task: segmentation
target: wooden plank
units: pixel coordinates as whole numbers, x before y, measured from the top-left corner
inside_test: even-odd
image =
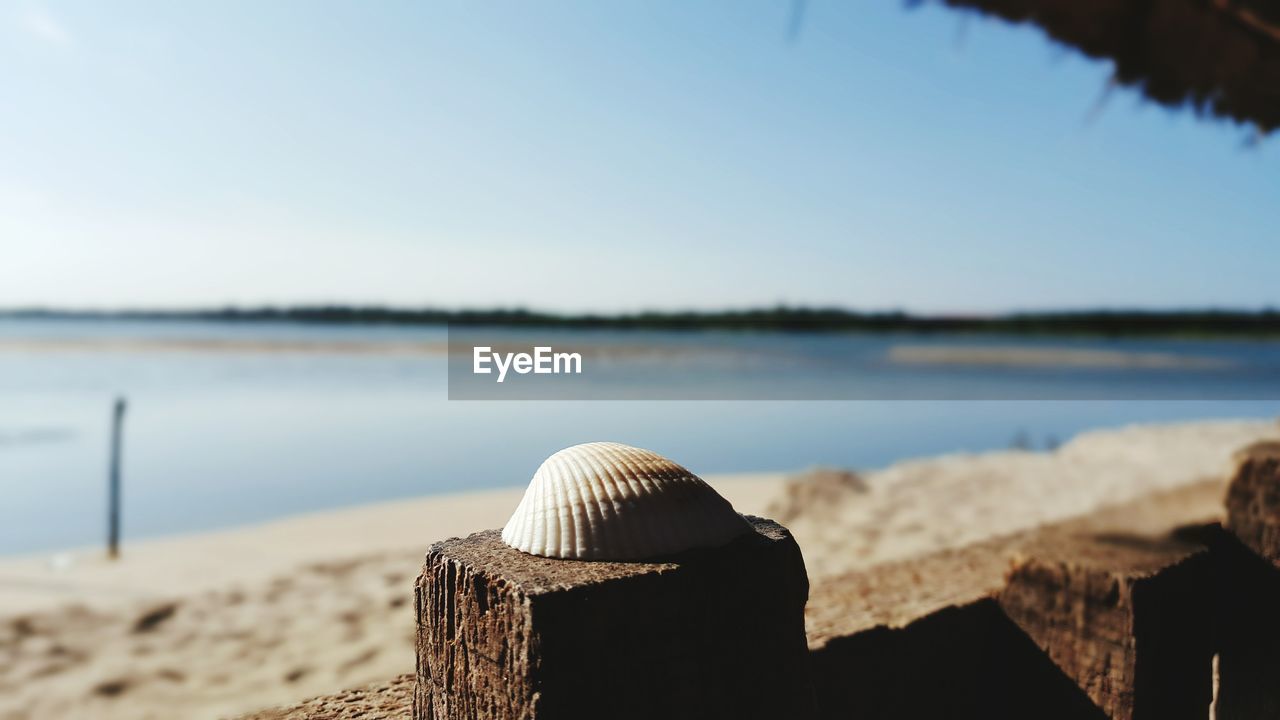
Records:
[[[1154,538],[1119,532],[1102,534],[1051,533],[1036,539],[1015,562],[999,599],[1000,607],[1097,706],[1114,720],[1205,720],[1212,700],[1213,634],[1212,566],[1205,544],[1173,535]]]
[[[1103,714],[1005,615],[994,598],[1002,588],[1009,558],[1028,537],[1021,534],[876,567],[814,585],[808,613],[813,680],[822,718],[870,720],[910,718],[1039,718],[1043,720],[1103,720]]]
[[[1221,516],[1222,481],[1206,481],[1053,526],[876,567],[814,585],[807,614],[815,690],[825,718],[981,717],[986,718],[1146,718],[1172,703],[1181,706],[1168,718],[1207,716],[1211,690],[1212,628],[1207,551],[1200,540],[1178,530],[1185,525],[1199,528]],[[1109,608],[1091,600],[1101,577],[1123,579],[1139,597],[1136,617],[1131,604]],[[1111,667],[1082,662],[1087,658],[1108,658],[1120,664],[1113,677]],[[1167,691],[1167,702],[1152,694]]]

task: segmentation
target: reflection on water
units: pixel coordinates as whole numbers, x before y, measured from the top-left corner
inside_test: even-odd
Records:
[[[1094,426],[1207,417],[1262,417],[1280,414],[1280,401],[941,402],[937,401],[769,402],[447,402],[444,356],[435,353],[234,350],[169,352],[153,348],[106,352],[85,348],[17,348],[22,339],[97,338],[316,342],[383,342],[392,345],[442,344],[443,329],[45,321],[0,321],[0,552],[20,552],[99,542],[104,532],[108,419],[112,396],[125,393],[130,399],[124,458],[126,537],[134,537],[235,525],[293,513],[392,498],[524,483],[543,458],[561,447],[588,440],[613,439],[658,450],[703,473],[792,469],[818,464],[872,467],[913,455],[1007,447],[1015,441],[1037,447]],[[1253,344],[1246,352],[1272,351],[1267,344]]]

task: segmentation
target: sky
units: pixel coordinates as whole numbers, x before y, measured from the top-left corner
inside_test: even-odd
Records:
[[[1099,106],[1111,68],[1049,43],[1039,31],[929,5],[910,11],[897,1],[809,0],[797,37],[789,38],[791,0],[496,2],[18,2],[0,11],[0,307],[148,308],[333,302],[452,307],[522,306],[569,311],[739,307],[791,303],[941,313],[1086,307],[1256,307],[1278,304],[1280,151],[1274,139],[1249,148],[1247,129],[1145,104],[1133,91],[1116,91]]]

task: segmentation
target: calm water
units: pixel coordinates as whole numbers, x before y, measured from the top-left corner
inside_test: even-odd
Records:
[[[543,457],[564,446],[592,439],[614,439],[659,450],[703,473],[794,469],[816,464],[873,467],[914,455],[1006,447],[1022,432],[1038,445],[1098,426],[1183,419],[1276,416],[1280,401],[1166,401],[528,402],[448,402],[444,356],[410,353],[268,352],[251,349],[252,341],[442,343],[446,334],[439,328],[336,327],[168,322],[151,323],[0,320],[0,552],[29,552],[98,542],[103,533],[108,414],[115,394],[129,397],[125,459],[125,535],[135,537],[230,526],[321,508],[450,491],[523,484]],[[240,345],[214,352],[177,351],[157,345],[107,352],[49,344],[67,338],[231,341]],[[1278,356],[1271,343],[1165,343],[1161,351],[1236,358],[1263,369]],[[1126,382],[1146,382],[1128,373],[1093,378],[1128,396]],[[814,338],[818,362],[833,352],[832,339]],[[849,338],[848,343],[884,343],[885,339]],[[1242,382],[1273,382],[1266,373]],[[1194,383],[1194,373],[1173,380]]]

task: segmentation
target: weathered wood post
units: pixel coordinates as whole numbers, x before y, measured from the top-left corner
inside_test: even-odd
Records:
[[[127,401],[121,397],[115,399],[113,406],[109,468],[108,535],[108,556],[112,559],[119,558],[119,549],[121,502],[122,427]]]
[[[1212,701],[1212,569],[1207,548],[1193,539],[1175,536],[1149,537],[1126,533],[1051,536],[1023,550],[1024,555],[1015,560],[999,599],[1000,607],[1111,720],[1204,720]]]
[[[808,673],[804,618],[808,581],[799,547],[786,529],[769,520],[739,516],[703,482],[661,456],[614,444],[593,444],[562,450],[545,463],[505,532],[490,530],[433,544],[416,584],[417,658],[414,720],[565,720],[605,718],[612,720],[683,720],[812,718],[816,709]],[[723,543],[680,549],[686,539],[708,537],[717,523],[731,532]],[[656,558],[642,560],[574,559],[633,557],[669,541],[677,542]]]
[[[434,544],[414,592],[418,621],[415,720],[511,720],[598,718],[622,719],[813,718],[803,612],[809,588],[799,548],[786,529],[768,520],[751,518],[753,532],[726,547],[696,552],[665,562],[594,562],[543,558],[525,554],[503,544],[497,530]]]
[[[1217,720],[1242,720],[1280,717],[1280,442],[1262,442],[1245,449],[1236,455],[1236,467],[1226,496],[1227,536],[1214,549],[1217,570],[1219,682]]]

